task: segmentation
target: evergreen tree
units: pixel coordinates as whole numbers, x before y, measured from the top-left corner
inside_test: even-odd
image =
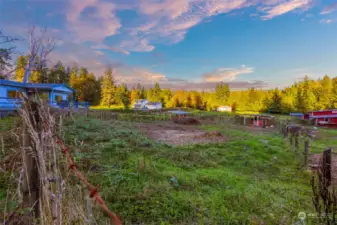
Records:
[[[110,107],[115,101],[115,81],[112,74],[112,70],[113,69],[109,68],[105,71],[101,84],[101,105]]]
[[[124,108],[127,109],[129,108],[130,102],[129,92],[127,88],[126,84],[122,84],[117,87],[116,94],[116,99],[119,104],[123,104]]]
[[[281,113],[281,105],[282,99],[280,91],[277,89],[275,89],[272,94],[272,96],[270,104],[268,108],[270,112],[277,113]]]
[[[27,63],[27,58],[24,56],[22,55],[18,57],[17,62],[16,68],[16,73],[15,77],[16,81],[23,82],[25,71],[25,70]]]
[[[218,104],[220,105],[224,105],[227,104],[229,96],[230,96],[230,90],[228,84],[224,84],[222,81],[221,83],[216,85],[215,92],[216,99]]]
[[[78,73],[78,67],[76,66],[72,68],[70,73],[69,84],[71,87],[75,88],[76,85],[77,87]]]
[[[332,96],[330,104],[331,109],[332,108],[337,109],[337,77],[335,77],[334,79],[333,77],[332,84]]]
[[[67,84],[69,81],[69,74],[67,74],[66,70],[61,61],[58,61],[53,67],[48,75],[48,83],[63,83]]]

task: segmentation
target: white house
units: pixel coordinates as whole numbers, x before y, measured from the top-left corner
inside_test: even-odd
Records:
[[[152,110],[158,109],[162,109],[162,103],[160,102],[150,102],[146,104],[146,108]]]
[[[145,99],[138,99],[140,100],[136,100],[134,104],[132,106],[133,109],[146,109],[146,104],[150,102]]]
[[[138,99],[140,100],[136,100],[134,104],[132,106],[133,109],[139,109],[137,110],[141,109],[146,110],[162,109],[162,103],[160,102],[149,102],[148,100],[144,99]]]
[[[222,112],[231,112],[232,111],[232,107],[228,106],[221,106],[217,108],[217,111]]]

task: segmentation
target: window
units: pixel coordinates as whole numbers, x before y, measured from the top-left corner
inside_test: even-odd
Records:
[[[12,99],[19,98],[20,95],[19,94],[21,93],[15,90],[8,90],[7,97],[8,95],[8,98]]]
[[[55,101],[58,103],[62,101],[63,100],[62,96],[58,95],[55,95]]]
[[[325,123],[326,122],[329,122],[329,118],[324,118]]]

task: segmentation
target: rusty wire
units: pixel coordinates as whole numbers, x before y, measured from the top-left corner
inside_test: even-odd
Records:
[[[95,200],[95,201],[110,218],[112,222],[116,225],[121,225],[121,223],[119,219],[115,213],[109,210],[104,201],[100,195],[98,191],[98,188],[91,184],[78,169],[76,165],[73,161],[71,156],[70,155],[69,150],[65,145],[63,141],[56,135],[54,135],[56,143],[61,147],[62,153],[66,155],[67,160],[69,167],[69,169],[73,171],[78,178],[85,184],[90,193],[89,196]]]

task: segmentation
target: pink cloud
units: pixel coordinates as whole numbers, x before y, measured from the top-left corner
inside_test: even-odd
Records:
[[[287,13],[296,9],[303,9],[307,7],[309,7],[312,2],[312,0],[288,0],[280,2],[277,4],[272,6],[262,7],[262,11],[263,11],[267,13],[268,14],[261,17],[264,19],[271,19],[277,16]]]
[[[333,23],[333,20],[329,19],[324,19],[320,20],[320,23],[325,24],[329,24]]]
[[[254,72],[254,68],[250,67],[242,66],[239,68],[219,68],[214,71],[203,74],[203,79],[208,82],[223,82],[234,81],[237,77],[238,76],[242,74],[247,74],[252,73]]]
[[[66,16],[68,23],[68,28],[73,34],[75,40],[80,41],[89,41],[103,45],[105,38],[118,34],[123,34],[124,36],[120,42],[113,45],[108,45],[110,50],[124,54],[129,54],[126,52],[149,52],[155,50],[155,44],[161,43],[168,44],[172,44],[180,42],[184,40],[186,35],[190,29],[205,21],[209,20],[210,17],[221,14],[230,13],[233,11],[252,6],[259,6],[261,10],[267,14],[261,18],[269,19],[297,9],[303,9],[310,6],[310,3],[314,0],[130,0],[126,1],[118,0],[111,1],[97,0],[69,0],[69,4]],[[121,19],[117,17],[117,11],[126,9],[136,11],[136,16],[127,27],[122,27]]]
[[[68,29],[73,32],[80,41],[87,41],[102,42],[105,37],[115,35],[119,28],[122,28],[119,20],[115,14],[116,8],[115,4],[107,2],[103,2],[98,0],[84,0],[80,1],[76,0],[70,0],[68,10],[66,15],[68,22]],[[92,13],[88,15],[84,15],[84,10],[89,8],[92,9]]]
[[[96,49],[104,49],[109,50],[115,52],[121,53],[125,55],[129,55],[130,53],[130,52],[123,49],[122,48],[112,47],[105,44],[98,44],[91,46],[91,48]]]
[[[322,9],[321,14],[329,14],[337,10],[337,2],[334,3],[329,5],[323,8],[323,11]]]

